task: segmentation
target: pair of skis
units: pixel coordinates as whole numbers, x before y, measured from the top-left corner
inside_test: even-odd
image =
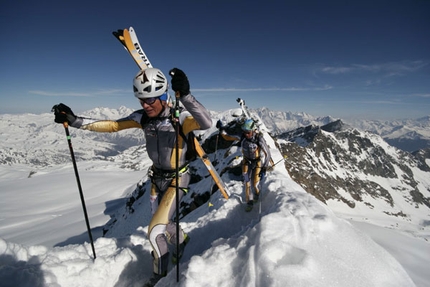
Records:
[[[259,130],[261,129],[262,122],[260,121],[259,117],[251,115],[251,113],[246,105],[244,100],[240,98],[239,98],[235,101],[237,101],[241,108],[243,113],[247,119],[252,119],[256,125]]]
[[[137,37],[135,30],[131,26],[129,29],[125,29],[114,31],[113,34],[121,43],[130,55],[141,70],[153,67],[141,46]],[[209,158],[205,152],[196,138],[194,138],[195,148],[198,155],[204,164],[225,199],[228,199],[230,195],[226,185],[212,164]]]

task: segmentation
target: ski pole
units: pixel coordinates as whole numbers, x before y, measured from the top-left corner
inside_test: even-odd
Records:
[[[69,133],[68,124],[68,122],[64,122],[63,125],[65,129],[66,135],[73,164],[76,178],[79,191],[85,219],[88,233],[91,245],[94,258],[94,260],[96,259],[96,255],[93,240],[89,222],[83,193],[81,185],[74,153],[71,141],[71,137]]]
[[[180,216],[179,207],[179,153],[179,92],[178,92],[174,95],[176,96],[175,109],[175,117],[176,121],[177,121],[175,126],[176,138],[176,178],[175,182],[176,192],[176,244],[176,253],[178,257],[179,255],[179,235],[180,231],[179,224],[179,214]],[[176,271],[176,281],[179,282],[179,260],[177,260],[176,264],[177,266]]]
[[[214,156],[213,165],[217,165],[218,164],[217,155],[217,149],[219,137],[219,132],[216,137],[215,150],[214,154],[215,154]],[[208,206],[209,208],[213,206],[214,205],[210,202],[210,198],[209,197]],[[216,185],[216,183],[213,179],[212,177],[211,182],[211,186],[213,180]]]
[[[287,156],[285,154],[283,158],[283,159],[280,160],[275,163],[270,167],[268,168],[271,170],[273,170],[275,166],[281,162],[286,160]]]
[[[176,146],[175,156],[176,158],[175,166],[176,164],[176,176],[175,180],[176,194],[176,248],[176,253],[179,257],[179,235],[180,231],[179,224],[179,218],[180,214],[179,209],[179,119],[180,115],[179,104],[180,93],[176,91],[175,96],[176,99],[175,104],[175,112],[174,116],[175,122]],[[179,282],[179,260],[176,260],[176,281]],[[170,74],[173,78],[174,74],[174,71],[170,71]]]
[[[261,173],[260,171],[260,175],[259,190],[259,194],[260,198],[259,199],[259,222],[261,218],[261,203],[262,199],[263,185],[263,181],[265,177],[265,173]]]

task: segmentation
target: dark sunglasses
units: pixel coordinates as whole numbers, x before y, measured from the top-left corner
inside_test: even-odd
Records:
[[[155,101],[159,98],[157,97],[150,97],[152,98],[148,98],[140,99],[140,102],[143,104],[144,103],[148,105],[151,105],[155,103]]]

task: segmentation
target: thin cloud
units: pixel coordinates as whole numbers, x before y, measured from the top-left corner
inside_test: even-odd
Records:
[[[355,69],[351,67],[323,67],[321,70],[321,72],[331,74],[343,74],[352,72]]]
[[[117,90],[103,90],[92,92],[56,92],[37,90],[32,90],[28,93],[32,94],[49,97],[93,97],[102,96],[117,95],[121,95],[125,93],[129,93],[131,91]]]
[[[286,91],[290,92],[301,91],[320,91],[333,89],[333,87],[329,85],[326,85],[322,87],[306,88],[295,87],[285,88],[221,88],[199,89],[193,89],[193,91],[200,92],[217,92],[221,93],[228,92],[258,92],[279,91]]]
[[[426,98],[430,98],[430,93],[426,93],[428,94],[413,94],[409,95],[409,97],[413,97]]]
[[[193,92],[213,92],[220,93],[243,92],[259,92],[282,91],[289,92],[312,91],[323,91],[333,89],[333,87],[329,85],[325,85],[325,86],[309,88],[296,87],[286,88],[220,88],[198,89],[193,89]],[[130,90],[104,90],[92,92],[57,92],[38,90],[30,90],[29,93],[31,94],[48,97],[89,97],[110,96],[114,96],[126,94],[130,94]]]
[[[391,62],[379,64],[366,65],[364,64],[352,64],[348,66],[325,66],[318,69],[320,73],[331,74],[335,75],[338,74],[363,73],[363,72],[382,73],[386,76],[394,76],[403,75],[407,73],[411,73],[421,69],[429,65],[429,63],[421,60],[416,61],[409,61]]]
[[[369,100],[367,101],[359,101],[357,102],[365,104],[380,105],[404,105],[405,103],[405,102],[393,100]]]

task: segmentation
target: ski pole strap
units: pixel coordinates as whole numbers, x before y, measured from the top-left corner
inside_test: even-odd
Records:
[[[178,188],[183,191],[184,194],[187,194],[189,190],[189,188],[181,187]],[[170,187],[176,187],[176,185],[170,185]]]
[[[159,169],[153,166],[152,166],[150,170],[150,172],[148,172],[149,177],[150,177],[153,179],[172,179],[176,177],[176,170],[167,170]],[[179,168],[179,176],[189,171],[188,170],[189,164],[188,163],[183,166]]]

